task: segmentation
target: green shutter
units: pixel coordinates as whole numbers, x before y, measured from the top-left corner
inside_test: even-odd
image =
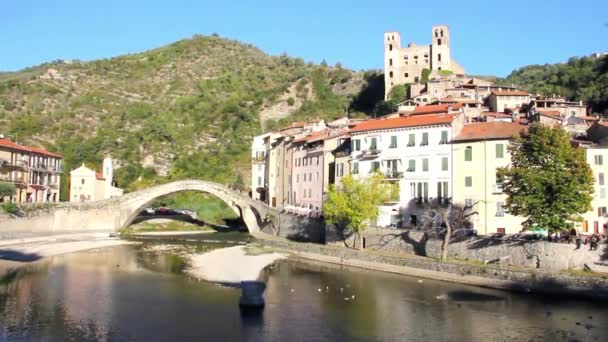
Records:
[[[496,147],[496,158],[503,158],[504,156],[504,145],[502,144],[497,144]]]
[[[414,146],[415,144],[415,134],[411,133],[413,134],[409,134],[408,139],[408,146]]]
[[[465,161],[472,161],[472,148],[471,146],[467,146],[465,149]]]
[[[443,157],[442,160],[442,171],[447,171],[448,169],[448,159],[447,157]]]
[[[428,160],[429,159],[425,158],[423,160],[423,171],[428,171]]]
[[[465,176],[465,187],[472,187],[472,178],[471,176],[467,176],[466,178]]]

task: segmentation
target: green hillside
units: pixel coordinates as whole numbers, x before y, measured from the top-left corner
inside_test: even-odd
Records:
[[[342,68],[307,63],[301,59],[285,56],[270,56],[250,45],[214,36],[198,36],[145,52],[89,62],[57,61],[11,73],[0,73],[0,133],[8,134],[22,144],[39,144],[64,155],[63,199],[67,194],[67,171],[83,162],[98,167],[104,155],[111,155],[120,166],[115,175],[118,185],[131,190],[154,183],[180,178],[195,177],[224,183],[245,185],[248,181],[250,164],[249,150],[252,137],[267,129],[296,120],[318,117],[328,119],[340,117],[353,110],[368,111],[376,99],[361,99],[371,94],[382,94],[383,90],[370,91],[365,77],[379,78],[377,74],[356,73]]]
[[[514,71],[503,81],[509,84],[512,83],[517,84],[531,91],[549,95],[555,94],[565,96],[573,100],[582,100],[588,103],[594,113],[601,113],[608,117],[608,56],[598,57],[571,57],[567,63],[526,66]]]

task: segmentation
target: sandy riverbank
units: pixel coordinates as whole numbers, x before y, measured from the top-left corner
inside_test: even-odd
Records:
[[[47,257],[91,249],[131,244],[136,242],[126,241],[115,237],[111,237],[107,234],[98,233],[100,234],[65,234],[58,236],[39,237],[26,239],[4,240],[0,242],[0,263],[7,261],[23,263],[35,261]]]
[[[243,281],[254,281],[258,279],[261,272],[264,268],[281,259],[284,259],[287,255],[279,253],[269,253],[258,255],[248,255],[247,250],[245,246],[236,246],[227,248],[219,249],[203,254],[193,254],[189,256],[191,264],[188,273],[196,278],[214,282],[225,283],[239,283]]]

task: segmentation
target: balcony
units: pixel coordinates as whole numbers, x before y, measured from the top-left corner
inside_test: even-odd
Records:
[[[266,157],[264,156],[255,156],[252,158],[252,162],[256,164],[261,163],[265,163],[266,161]]]
[[[14,162],[8,162],[7,165],[8,165],[15,168],[25,169],[28,167],[28,163],[26,161],[20,160],[18,160]]]
[[[365,159],[372,159],[378,157],[381,152],[381,150],[380,150],[376,148],[376,149],[363,150],[360,156],[360,158]]]
[[[404,174],[404,173],[400,171],[392,170],[393,171],[389,171],[385,172],[384,177],[385,180],[397,180],[403,178]]]
[[[51,182],[47,185],[51,188],[56,189],[58,188],[58,183],[56,182]]]

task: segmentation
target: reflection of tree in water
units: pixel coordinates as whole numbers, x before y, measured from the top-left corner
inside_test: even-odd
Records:
[[[152,271],[166,273],[181,274],[188,265],[183,257],[172,253],[160,253],[142,252],[137,254],[137,263],[142,267]]]

